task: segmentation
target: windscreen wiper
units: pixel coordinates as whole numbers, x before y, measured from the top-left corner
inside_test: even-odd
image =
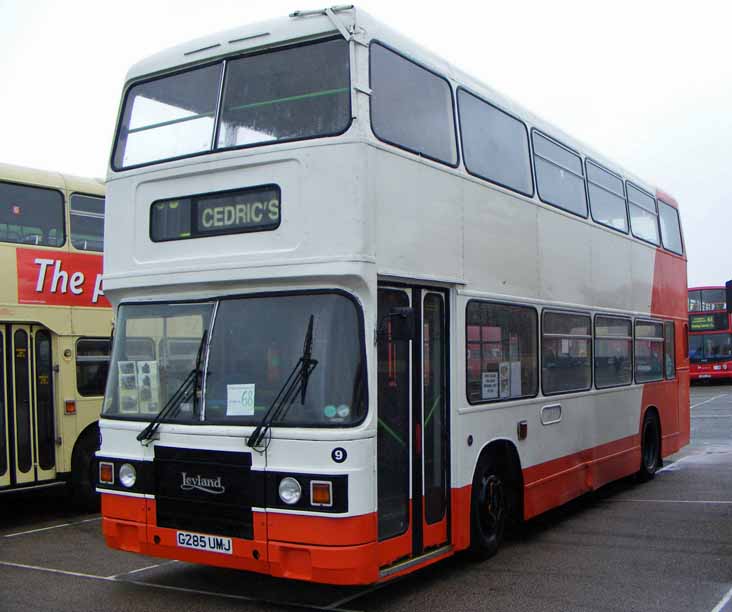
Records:
[[[259,445],[274,421],[278,418],[284,416],[294,402],[299,391],[302,406],[304,405],[309,377],[319,362],[312,358],[313,324],[314,318],[311,313],[305,338],[302,355],[288,376],[274,400],[247,441],[247,446],[254,448]]]
[[[163,419],[169,417],[173,417],[177,415],[183,403],[187,400],[192,397],[195,411],[198,390],[200,386],[200,369],[203,351],[207,336],[207,331],[205,329],[198,348],[196,359],[195,367],[188,373],[183,381],[173,393],[166,403],[149,424],[136,436],[137,440],[144,444],[148,440],[152,439]]]

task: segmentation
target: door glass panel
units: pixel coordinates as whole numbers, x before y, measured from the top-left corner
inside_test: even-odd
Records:
[[[29,376],[28,335],[25,330],[17,330],[14,334],[15,407],[16,413],[17,443],[17,463],[19,471],[24,473],[29,471],[32,465],[31,422]]]
[[[444,516],[446,504],[446,472],[444,431],[445,427],[445,361],[444,306],[442,295],[431,293],[424,298],[423,321],[423,371],[424,457],[425,519],[428,524],[440,521]]]
[[[6,411],[5,398],[5,366],[6,362],[5,357],[4,342],[5,338],[4,334],[0,331],[0,476],[4,475],[7,471],[7,428],[5,418]]]
[[[409,299],[404,291],[390,290],[378,290],[378,314],[379,330],[378,353],[378,431],[377,436],[378,454],[378,525],[379,539],[386,539],[405,532],[409,523],[409,468],[410,384],[409,341],[394,341],[391,336],[391,325],[387,317],[391,308],[409,306]]]
[[[42,470],[48,470],[54,468],[55,462],[53,399],[51,345],[50,335],[45,329],[35,333],[35,382],[36,394],[37,428],[38,458],[39,465]]]

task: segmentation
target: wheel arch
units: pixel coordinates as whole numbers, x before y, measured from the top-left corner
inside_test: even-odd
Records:
[[[523,520],[523,493],[524,487],[523,474],[519,452],[513,441],[507,438],[496,438],[485,442],[477,454],[472,470],[473,477],[483,456],[493,455],[496,459],[499,467],[511,485],[515,493],[514,500],[514,519]]]

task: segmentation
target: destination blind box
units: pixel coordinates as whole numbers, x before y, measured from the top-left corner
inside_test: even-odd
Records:
[[[278,185],[266,185],[211,193],[191,195],[159,200],[152,203],[150,214],[150,237],[153,242],[170,241],[221,235],[276,230],[281,222],[281,191]]]

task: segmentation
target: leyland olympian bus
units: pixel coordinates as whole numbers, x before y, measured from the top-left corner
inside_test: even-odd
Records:
[[[334,7],[222,32],[160,53],[131,68],[125,85],[108,176],[104,283],[118,316],[102,417],[99,483],[106,543],[117,549],[322,583],[361,584],[388,580],[467,549],[480,558],[495,553],[508,520],[528,519],[615,479],[636,473],[646,479],[689,439],[688,363],[682,340],[686,331],[686,259],[675,200],[353,7]]]
[[[689,345],[690,381],[726,379],[732,378],[732,334],[729,309],[726,286],[700,287],[690,288],[688,292],[689,332],[688,341]]]
[[[99,436],[97,423],[104,391],[109,360],[112,313],[101,286],[104,215],[104,187],[101,181],[0,164],[0,265],[3,280],[0,297],[0,493],[71,483],[75,500],[85,506],[97,505],[95,457]]]

